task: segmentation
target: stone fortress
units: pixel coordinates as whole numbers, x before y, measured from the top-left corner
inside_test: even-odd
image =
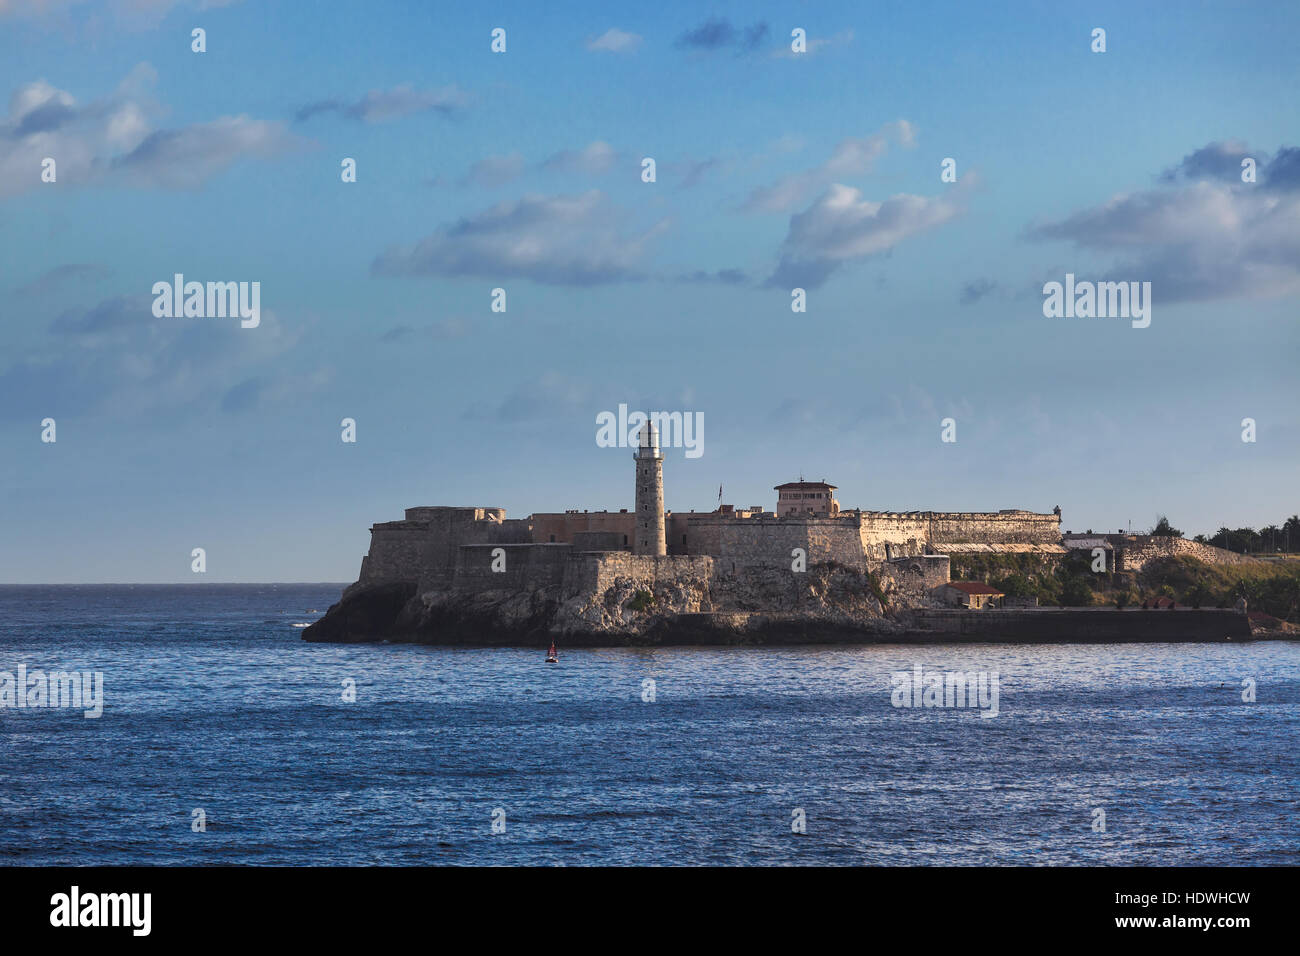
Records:
[[[949,555],[965,552],[1037,553],[1046,557],[1063,555],[1059,508],[1048,514],[1013,509],[987,513],[844,511],[834,496],[836,485],[803,480],[777,485],[777,507],[721,505],[710,513],[664,511],[663,457],[654,425],[644,424],[635,456],[635,506],[633,511],[569,511],[509,519],[503,509],[486,507],[412,507],[402,520],[375,524],[356,588],[404,581],[414,584],[418,595],[434,591],[466,592],[558,588],[565,592],[602,588],[617,578],[635,580],[649,590],[665,579],[741,576],[771,569],[790,573],[793,549],[803,549],[807,566],[832,565],[867,573],[891,564],[929,589],[949,580]]]
[[[941,607],[960,586],[949,585],[952,561],[959,555],[1008,554],[1054,562],[1072,551],[1108,551],[1108,566],[1135,569],[1164,549],[1192,547],[1191,543],[1151,542],[1132,536],[1061,535],[1059,507],[1048,513],[1013,510],[973,513],[843,510],[830,483],[799,480],[778,485],[775,507],[719,505],[713,512],[665,511],[663,461],[656,429],[647,421],[635,445],[635,508],[616,512],[574,510],[510,519],[500,507],[413,507],[402,520],[374,524],[359,579],[322,618],[303,631],[304,641],[394,641],[460,645],[598,646],[676,644],[832,643],[911,640],[1136,641],[1236,640],[1252,635],[1245,614],[1215,609],[1169,615],[1076,609],[1000,608],[997,613]]]

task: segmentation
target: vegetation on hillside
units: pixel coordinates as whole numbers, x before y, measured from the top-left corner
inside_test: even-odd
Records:
[[[1192,607],[1233,607],[1239,597],[1246,597],[1249,610],[1261,611],[1293,623],[1300,623],[1300,561],[1263,562],[1243,565],[1213,565],[1185,556],[1163,558],[1148,562],[1138,576],[1139,585],[1147,589],[1161,589],[1180,604]]]
[[[1222,527],[1213,535],[1197,534],[1191,540],[1240,553],[1300,553],[1300,515],[1293,515],[1280,525],[1268,525],[1257,530],[1249,527],[1233,529]],[[1165,515],[1157,515],[1156,524],[1145,533],[1156,536],[1183,537],[1183,532],[1173,527]]]
[[[1261,611],[1292,623],[1300,623],[1300,559],[1232,565],[1212,565],[1184,555],[1150,560],[1137,575],[1092,572],[1089,554],[1073,554],[1056,561],[1045,561],[1041,556],[1000,554],[952,556],[952,578],[985,581],[1010,596],[1037,597],[1039,605],[1072,607],[1097,605],[1134,606],[1154,596],[1170,597],[1182,607],[1231,608],[1244,595],[1251,611]]]

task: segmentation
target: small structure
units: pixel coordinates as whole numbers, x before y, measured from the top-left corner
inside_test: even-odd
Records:
[[[951,581],[939,589],[940,596],[945,602],[954,606],[976,609],[1000,606],[1004,595],[1000,590],[982,582],[960,581]]]
[[[778,492],[777,516],[782,517],[789,515],[834,515],[839,513],[840,507],[833,494],[837,487],[824,482],[809,482],[801,480],[796,482],[788,482],[774,487]]]
[[[928,554],[911,557],[894,558],[886,563],[891,575],[900,586],[927,593],[946,584],[950,579],[950,556],[941,554]]]

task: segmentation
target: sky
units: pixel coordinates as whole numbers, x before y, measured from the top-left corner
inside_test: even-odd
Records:
[[[502,506],[510,513],[633,507],[630,450],[597,443],[597,416],[620,407],[703,416],[701,454],[666,448],[666,507],[693,510],[775,503],[774,485],[801,477],[836,483],[842,507],[881,510],[1063,510],[1062,530],[1146,529],[1162,513],[1187,534],[1279,522],[1299,510],[1300,60],[1293,54],[1300,9],[1290,3],[1086,3],[537,2],[490,4],[0,0],[0,583],[355,580],[371,526],[418,505]],[[1150,283],[1151,321],[1045,316],[1043,286],[1075,279]],[[155,282],[259,282],[260,319],[155,315]],[[192,549],[204,548],[206,572],[192,572]]]

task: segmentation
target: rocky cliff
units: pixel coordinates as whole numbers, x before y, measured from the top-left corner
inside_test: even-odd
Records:
[[[568,646],[680,643],[821,642],[856,635],[856,639],[886,638],[904,630],[895,615],[915,600],[890,580],[833,564],[822,564],[798,574],[762,569],[735,574],[713,574],[709,565],[694,565],[673,573],[627,573],[599,579],[590,586],[465,591],[456,589],[433,590],[420,594],[412,582],[351,586],[323,618],[304,631],[303,640],[357,642],[384,640],[413,643],[541,646],[554,639]]]

